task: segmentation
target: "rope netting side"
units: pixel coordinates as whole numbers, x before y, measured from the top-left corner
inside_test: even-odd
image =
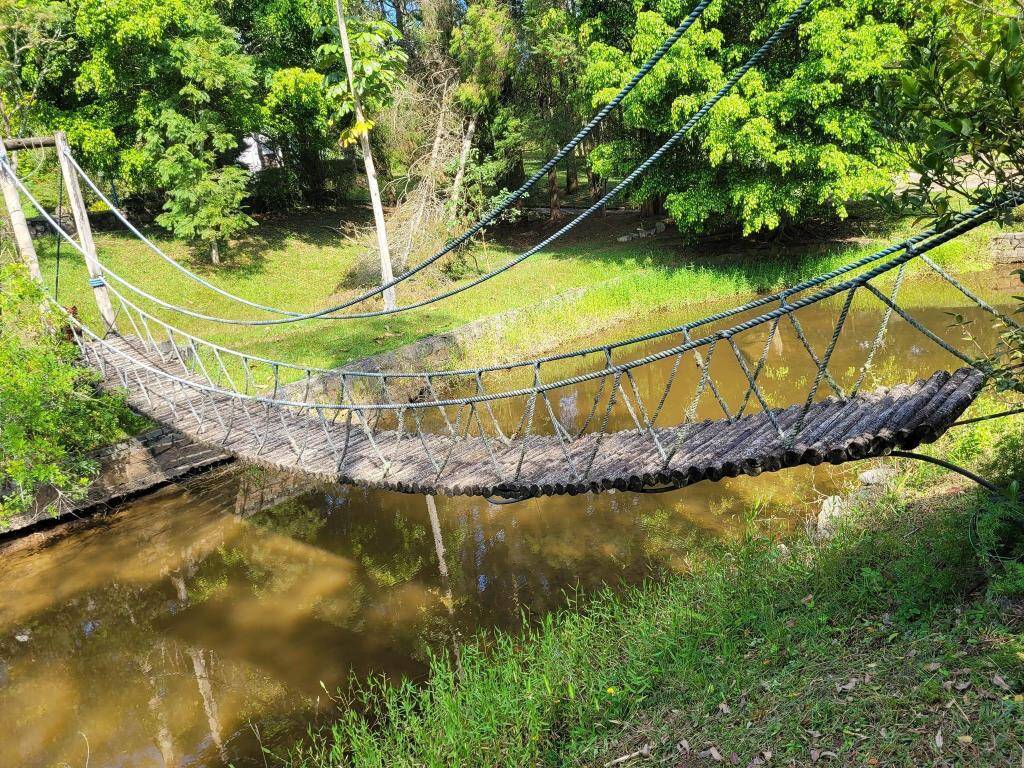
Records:
[[[781,291],[682,325],[633,337],[604,345],[519,361],[470,369],[409,372],[373,372],[318,368],[257,356],[210,342],[174,326],[150,313],[108,284],[108,288],[119,300],[121,308],[138,318],[138,324],[160,326],[155,334],[149,328],[143,337],[181,337],[184,346],[204,350],[208,357],[226,356],[236,360],[241,367],[265,367],[270,368],[275,394],[280,383],[288,384],[298,379],[316,379],[326,385],[342,376],[354,379],[388,377],[395,379],[427,379],[427,390],[434,389],[434,379],[453,380],[578,358],[601,355],[676,334],[682,334],[689,342],[690,332],[778,302],[784,308],[793,296],[815,288],[923,242],[940,233],[934,227],[905,240]],[[952,222],[951,227],[987,216],[999,206],[1013,204],[1013,199],[1008,197],[979,206],[959,216]],[[57,232],[82,255],[82,248],[49,214],[19,180],[14,178],[22,192]],[[991,312],[995,311],[931,261],[927,260],[928,264],[969,298]],[[817,358],[803,331],[795,313],[788,313],[788,319],[793,326],[801,343],[812,358]],[[842,394],[829,373],[824,378],[836,395]]]
[[[614,363],[609,350],[605,354],[605,365],[600,369],[548,382],[542,379],[543,361],[536,362],[533,386],[488,393],[480,375],[474,394],[458,397],[424,399],[417,402],[400,403],[391,401],[388,395],[388,381],[398,377],[384,374],[376,376],[383,401],[368,403],[338,401],[314,402],[309,399],[314,388],[307,385],[302,398],[288,399],[252,394],[252,376],[239,381],[215,354],[213,370],[189,344],[186,355],[172,337],[165,342],[144,325],[137,327],[135,338],[140,339],[147,350],[160,350],[161,367],[154,368],[141,360],[132,360],[156,374],[174,377],[162,366],[171,360],[187,376],[201,376],[205,383],[198,385],[215,392],[247,398],[274,406],[370,411],[400,411],[441,408],[459,408],[524,397],[536,397],[610,376],[619,376],[609,391],[631,411],[631,418],[638,431],[649,431],[654,424],[650,414],[661,414],[665,395],[650,412],[641,404],[633,404],[626,387],[635,391],[634,372],[650,364],[692,352],[711,354],[716,346],[723,341],[734,347],[735,336],[764,325],[770,328],[766,349],[778,328],[778,321],[801,309],[840,295],[846,296],[840,321],[845,320],[856,289],[865,288],[906,319],[911,316],[872,284],[875,279],[894,270],[899,274],[905,264],[918,255],[926,252],[981,224],[991,214],[983,214],[968,220],[904,253],[853,278],[808,295],[780,300],[777,308],[733,326],[696,339],[686,333],[684,343],[626,362]],[[764,368],[765,351],[753,366],[734,350],[739,364],[746,370],[751,386],[738,413],[734,415],[723,402],[723,410],[729,420],[737,418],[751,398],[761,401],[764,397],[756,388],[757,377]],[[824,353],[813,358],[817,373],[812,398],[823,381],[841,329],[841,321]],[[338,374],[338,386],[346,393],[352,392],[352,377]],[[707,387],[711,385],[707,362],[695,359]],[[963,362],[973,363],[972,358],[952,349]],[[434,375],[421,373],[432,389]],[[194,381],[183,379],[184,385],[197,385]],[[95,343],[104,344],[104,340],[94,337]]]

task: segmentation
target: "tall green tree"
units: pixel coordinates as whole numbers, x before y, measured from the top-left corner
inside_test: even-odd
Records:
[[[846,217],[848,204],[889,187],[900,166],[873,116],[874,88],[892,76],[891,65],[900,59],[916,4],[900,0],[817,0],[796,29],[718,105],[685,142],[640,182],[633,192],[635,199],[664,206],[685,233],[697,234],[711,227],[734,226],[746,234],[771,230],[812,217]],[[790,0],[753,4],[742,0],[716,2],[623,104],[619,131],[600,145],[592,160],[604,177],[626,173],[687,120],[793,9]],[[594,106],[607,101],[687,12],[676,0],[658,0],[640,5],[628,48],[601,39],[599,28],[588,48],[585,82]]]
[[[544,156],[551,156],[573,135],[580,125],[581,109],[586,105],[580,86],[581,67],[583,54],[580,44],[579,28],[580,18],[573,15],[571,5],[552,0],[527,0],[523,22],[526,52],[525,63],[519,74],[517,86],[519,98],[529,115]],[[556,167],[548,175],[548,195],[552,221],[560,220],[560,193]],[[577,162],[574,154],[565,159],[566,193],[572,193],[576,190]]]
[[[455,92],[455,99],[467,116],[458,165],[453,183],[451,197],[452,207],[456,212],[459,208],[465,172],[480,117],[488,110],[495,106],[516,59],[515,45],[516,34],[508,8],[494,0],[488,0],[469,7],[461,23],[453,32],[449,51],[459,67],[461,80]]]
[[[0,0],[0,134],[7,136],[25,135],[35,129],[46,110],[45,98],[47,85],[60,77],[61,70],[65,68],[67,54],[74,44],[71,39],[72,17],[67,3],[50,0]]]
[[[259,112],[254,102],[255,72],[252,60],[243,50],[233,30],[222,23],[211,0],[80,0],[76,15],[76,32],[86,53],[75,83],[84,103],[69,116],[68,134],[102,167],[117,158],[113,169],[131,190],[167,189],[167,200],[159,223],[183,237],[188,233],[206,243],[215,262],[225,241],[253,222],[241,212],[239,189],[244,188],[245,171],[231,166],[243,136],[254,128]]]
[[[263,104],[261,130],[280,150],[285,167],[296,173],[310,203],[315,203],[321,200],[325,180],[323,160],[335,143],[332,128],[332,109],[325,87],[323,74],[315,70],[296,67],[286,67],[269,73],[269,84]]]

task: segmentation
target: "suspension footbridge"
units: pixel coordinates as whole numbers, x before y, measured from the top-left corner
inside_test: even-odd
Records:
[[[163,253],[110,202],[78,162],[60,133],[49,143],[56,147],[79,233],[74,238],[34,198],[5,155],[0,156],[0,176],[15,230],[25,221],[19,204],[22,195],[86,261],[102,321],[96,329],[69,315],[66,320],[85,362],[97,370],[105,387],[123,392],[132,408],[197,440],[223,449],[247,461],[345,482],[415,493],[467,494],[515,499],[608,490],[657,491],[806,464],[839,463],[907,451],[941,436],[970,407],[987,380],[986,365],[942,328],[930,327],[901,301],[901,288],[912,269],[930,274],[995,322],[1020,329],[1015,320],[984,301],[929,257],[929,252],[993,218],[1006,197],[966,212],[942,229],[931,229],[790,288],[682,325],[610,344],[501,365],[462,370],[371,372],[320,369],[254,355],[210,342],[167,321],[171,312],[204,322],[255,326],[353,320],[415,309],[479,285],[530,257],[608,204],[682,139],[794,25],[810,1],[805,0],[676,134],[590,209],[505,265],[435,297],[386,311],[365,304],[462,245],[506,210],[592,131],[698,19],[709,3],[701,1],[619,94],[532,178],[458,239],[388,283],[343,303],[312,312],[265,306],[222,290]],[[225,318],[197,312],[131,283],[105,264],[92,239],[80,184],[84,183],[150,251],[207,289],[260,315],[249,318]],[[872,386],[876,357],[893,322],[902,322],[945,353],[951,369],[889,387]],[[785,402],[765,389],[765,379],[798,356],[811,374],[792,381]],[[834,324],[825,338],[810,339],[801,320],[806,312],[827,306]],[[834,360],[842,344],[858,349],[858,365],[839,370]],[[727,372],[744,383],[741,391],[727,395],[720,379]],[[870,324],[849,320],[866,306],[877,310]],[[27,262],[34,263],[31,241],[18,241]]]

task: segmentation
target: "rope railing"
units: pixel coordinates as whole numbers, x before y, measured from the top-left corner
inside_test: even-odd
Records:
[[[562,160],[575,150],[655,67],[676,43],[701,16],[710,4],[712,0],[700,0],[673,32],[669,35],[611,100],[567,143],[517,189],[504,197],[500,203],[481,217],[478,221],[431,256],[387,282],[329,311],[335,311],[349,307],[374,297],[410,278],[469,241],[477,234],[502,216]],[[264,305],[233,294],[215,285],[169,256],[141,232],[105,194],[68,151],[67,156],[76,171],[94,193],[114,214],[117,219],[155,254],[199,284],[226,298],[256,309],[297,319],[304,319],[308,314]]]
[[[875,279],[901,267],[917,257],[979,226],[992,217],[994,211],[990,206],[970,216],[940,233],[918,243],[912,248],[854,277],[809,294],[792,299],[792,293],[786,292],[778,307],[724,329],[696,338],[690,336],[689,331],[707,324],[716,315],[682,326],[686,341],[626,362],[613,363],[609,346],[577,351],[576,355],[605,352],[605,365],[599,369],[545,383],[538,380],[535,385],[496,392],[482,392],[466,396],[409,402],[338,402],[314,403],[307,400],[280,399],[241,391],[236,387],[227,391],[215,386],[212,376],[207,384],[198,385],[192,381],[181,379],[183,385],[205,387],[223,394],[242,397],[269,405],[294,408],[355,409],[362,411],[392,411],[455,407],[536,395],[597,380],[607,376],[626,376],[629,372],[668,358],[725,343],[739,334],[774,322],[807,307],[841,295],[850,295],[861,287],[877,292],[871,284]],[[363,377],[386,381],[390,379],[477,375],[496,370],[511,370],[511,365],[455,372],[377,373],[326,371],[342,381]],[[119,350],[118,355],[157,375],[175,376]],[[567,359],[565,355],[533,360],[531,364],[537,371],[546,363]],[[141,338],[146,338],[151,349],[160,344],[150,330],[139,327]],[[827,367],[834,341],[815,364],[823,372]],[[977,361],[957,351],[958,358],[971,365]],[[639,337],[644,340],[669,335],[670,331]],[[92,340],[101,345],[107,342],[85,329]],[[896,305],[890,298],[879,292],[879,300]],[[311,375],[315,369],[301,369]],[[166,332],[170,326],[160,325]]]
[[[610,359],[614,351],[681,333],[688,342],[694,331],[776,303],[793,325],[801,344],[817,365],[820,361],[808,341],[793,310],[800,307],[793,297],[898,253],[915,256],[923,253],[921,246],[942,235],[941,243],[988,218],[1002,205],[1012,205],[1016,198],[1007,197],[981,205],[957,217],[946,230],[928,229],[907,239],[786,289],[681,325],[598,346],[507,363],[468,369],[382,372],[319,368],[257,356],[216,344],[176,327],[149,312],[117,290],[118,279],[107,287],[118,303],[118,311],[128,319],[136,336],[144,340],[174,339],[177,346],[189,349],[194,359],[209,361],[218,368],[230,369],[248,384],[244,394],[252,394],[262,386],[275,392],[282,387],[304,382],[313,389],[326,390],[338,383],[365,380],[412,380],[422,382],[430,398],[435,389],[466,379],[478,379],[487,374],[509,371],[597,355]],[[972,301],[1010,323],[1016,322],[993,309],[925,256],[928,266]],[[21,191],[62,237],[81,254],[81,246],[56,222],[23,185]],[[844,394],[826,371],[825,378],[837,396]],[[256,375],[255,369],[263,369],[263,376]],[[380,384],[368,384],[372,389]],[[928,248],[935,247],[936,239]]]
[[[348,313],[344,315],[333,314],[363,300],[359,298],[317,311],[273,319],[253,320],[221,317],[200,312],[165,301],[119,277],[104,266],[104,270],[124,286],[165,309],[200,320],[224,324],[256,327],[286,324],[303,320],[332,317],[330,319],[365,319],[385,316],[422,308],[445,300],[486,282],[511,269],[544,249],[587,220],[617,198],[652,166],[677,145],[739,82],[752,69],[771,51],[778,42],[794,25],[810,4],[812,0],[803,0],[798,6],[765,41],[681,127],[653,153],[600,199],[551,235],[504,264],[487,272],[464,284],[425,299],[388,309]]]
[[[619,365],[609,359],[600,371],[547,381],[539,364],[530,387],[491,393],[479,381],[469,395],[417,402],[391,400],[386,382],[379,388],[383,402],[356,403],[349,382],[342,376],[343,401],[319,402],[307,392],[289,399],[243,394],[244,383],[214,363],[205,363],[169,340],[162,343],[140,327],[141,336],[99,338],[73,318],[69,319],[86,360],[103,375],[107,385],[124,389],[131,404],[153,417],[256,462],[298,469],[345,482],[370,482],[400,490],[516,494],[526,482],[534,493],[554,493],[623,486],[608,462],[621,461],[632,491],[695,481],[668,472],[682,451],[692,464],[702,445],[732,457],[722,470],[709,469],[699,479],[716,479],[739,471],[753,473],[778,467],[755,462],[749,446],[774,441],[779,455],[802,456],[810,450],[816,462],[828,457],[818,445],[830,422],[886,415],[848,400],[854,409],[817,398],[858,291],[890,301],[871,281],[908,264],[913,254],[836,286],[725,330]],[[773,401],[788,390],[777,380],[774,391],[763,387],[767,353],[785,315],[826,300],[825,294],[843,298],[843,306],[827,347],[811,368],[813,381],[802,404],[780,411]],[[710,401],[717,368],[731,359],[747,383],[738,393],[740,406],[731,409],[718,391]],[[902,308],[893,310],[950,353],[970,361]],[[647,393],[639,382],[640,370],[662,360],[672,369],[651,374],[661,383]],[[761,331],[758,360],[749,359],[741,335]],[[700,412],[717,400],[726,417],[699,421]],[[900,396],[890,401],[907,412],[917,401]],[[590,405],[565,409],[565,399],[578,397]],[[942,385],[941,381],[917,385],[919,391]],[[781,363],[795,365],[792,353]]]
[[[517,496],[619,488],[625,490],[662,489],[741,473],[754,474],[796,464],[846,460],[874,452],[914,447],[922,439],[932,439],[956,419],[979,390],[985,368],[898,304],[900,288],[912,263],[935,274],[927,253],[991,219],[996,208],[983,205],[938,234],[914,236],[897,254],[870,262],[859,275],[841,268],[778,293],[771,308],[761,299],[743,306],[766,311],[714,331],[711,318],[737,319],[736,308],[683,326],[680,342],[619,363],[609,347],[596,348],[601,366],[572,376],[550,366],[565,356],[534,360],[529,385],[495,390],[478,368],[459,394],[439,394],[430,373],[420,373],[424,391],[411,400],[395,389],[398,376],[365,377],[334,372],[331,391],[307,369],[303,380],[279,387],[280,370],[269,362],[261,375],[253,358],[224,359],[229,353],[176,333],[114,290],[120,327],[129,335],[100,338],[74,317],[67,318],[85,359],[102,374],[106,385],[124,389],[133,407],[257,463],[305,471],[323,477],[408,491]],[[897,388],[892,396],[858,393],[895,315],[969,368]],[[809,382],[797,405],[780,408],[797,393],[766,374],[775,364],[796,365],[799,355],[768,360],[784,320],[833,298],[842,304],[820,355],[805,342],[802,380]],[[848,396],[843,392],[841,374],[831,370],[857,296],[878,300],[884,312]],[[865,443],[860,423],[885,426]],[[725,392],[722,365],[740,372]],[[821,399],[821,389],[832,380],[838,397]],[[887,443],[888,418],[903,438]],[[894,285],[886,292],[876,283],[894,274]],[[827,442],[835,429],[846,442]],[[974,295],[946,274],[963,295]],[[690,330],[708,329],[698,338]]]

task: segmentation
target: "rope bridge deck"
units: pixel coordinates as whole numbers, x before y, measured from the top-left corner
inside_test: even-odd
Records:
[[[126,390],[129,404],[153,419],[174,426],[196,441],[222,448],[243,460],[274,468],[301,471],[325,479],[412,493],[517,497],[580,493],[612,489],[637,491],[665,486],[678,486],[826,462],[837,464],[911,449],[939,438],[976,398],[985,380],[982,374],[973,368],[937,372],[927,379],[842,399],[831,397],[815,403],[801,416],[802,408],[771,409],[733,419],[705,420],[673,427],[582,434],[567,442],[552,435],[529,435],[500,442],[467,435],[454,440],[449,435],[418,430],[362,428],[351,419],[324,418],[324,412],[312,407],[285,408],[249,401],[226,392],[210,390],[202,379],[160,376],[168,364],[153,348],[129,337],[113,337],[85,345],[86,358],[102,372],[104,387]],[[805,424],[791,445],[780,435],[802,418]],[[579,470],[592,455],[592,463],[583,475]],[[496,465],[510,469],[502,478],[495,469]],[[674,446],[666,462],[663,446]]]

